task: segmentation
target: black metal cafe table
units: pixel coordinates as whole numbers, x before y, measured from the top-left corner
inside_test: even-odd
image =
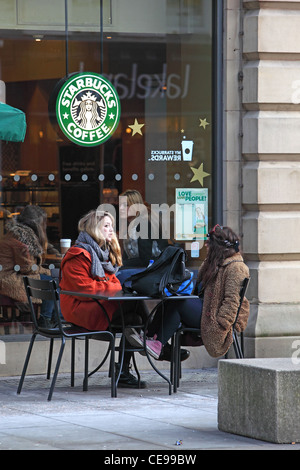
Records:
[[[97,302],[106,315],[106,311],[100,301],[118,302],[119,310],[121,314],[121,330],[123,341],[121,338],[121,343],[118,375],[116,378],[116,388],[118,383],[122,369],[125,351],[125,328],[131,327],[125,321],[122,306],[123,302],[134,301],[158,300],[156,305],[149,314],[143,330],[147,331],[147,327],[156,310],[161,304],[164,309],[164,304],[169,301],[196,298],[198,296],[190,295],[171,296],[160,298],[155,298],[134,293],[126,293],[122,290],[114,291],[110,289],[103,289],[101,290],[89,292],[61,290],[60,294],[92,299]],[[169,393],[171,396],[172,388],[171,380],[158,369],[153,362],[146,348],[146,335],[144,335],[144,345],[140,348],[131,349],[132,352],[139,351],[143,351],[153,369],[166,381],[168,382],[169,388]],[[93,373],[101,367],[99,365],[93,372]]]

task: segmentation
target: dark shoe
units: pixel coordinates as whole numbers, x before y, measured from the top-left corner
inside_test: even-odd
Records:
[[[42,316],[41,315],[37,321],[38,325],[40,328],[49,329],[55,328],[55,325],[53,321],[45,317]]]
[[[118,383],[118,387],[123,388],[133,388],[137,389],[139,388],[143,389],[147,388],[147,385],[145,381],[140,381],[140,383],[139,383],[137,378],[127,370],[127,371],[123,370],[121,373],[120,378]],[[116,366],[116,371],[118,375],[118,363]]]
[[[167,342],[165,346],[164,346],[162,351],[158,360],[161,361],[167,361],[171,362],[172,351],[171,350],[171,345],[168,343]],[[185,349],[181,349],[180,352],[180,358],[181,362],[182,362],[188,359],[190,355],[190,351]]]

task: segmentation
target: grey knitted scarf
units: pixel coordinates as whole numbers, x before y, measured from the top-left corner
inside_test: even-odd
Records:
[[[118,266],[113,266],[109,258],[109,249],[102,250],[93,238],[86,232],[80,232],[80,233],[75,243],[75,246],[80,247],[84,249],[90,253],[92,262],[91,270],[91,274],[93,278],[97,276],[101,278],[106,276],[106,273],[115,274],[118,270]]]

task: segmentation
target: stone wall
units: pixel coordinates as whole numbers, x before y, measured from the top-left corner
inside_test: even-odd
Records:
[[[246,334],[246,354],[251,357],[290,357],[300,333],[300,210],[300,27],[300,1],[245,1],[236,3],[236,11],[240,8],[242,28],[238,35],[242,39],[241,64],[238,86],[242,84],[241,99],[241,181],[242,185],[241,204],[241,225],[243,236],[243,250],[251,272],[251,286],[249,290],[249,296],[252,302],[250,319]]]

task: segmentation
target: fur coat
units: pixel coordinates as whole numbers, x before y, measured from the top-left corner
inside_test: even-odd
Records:
[[[11,219],[6,225],[6,233],[0,241],[0,263],[1,267],[0,274],[0,294],[7,296],[18,302],[27,303],[27,298],[23,280],[23,276],[29,276],[33,278],[39,279],[41,274],[46,274],[50,275],[50,271],[41,266],[43,250],[36,235],[32,229],[25,225],[18,223],[15,219]]]
[[[212,282],[207,286],[204,292],[203,307],[201,321],[201,340],[197,345],[203,344],[211,357],[221,357],[227,352],[233,342],[232,331],[232,326],[235,320],[236,315],[240,300],[240,292],[244,278],[249,276],[249,270],[239,252],[230,257],[225,259],[220,267],[216,276]],[[244,331],[247,325],[250,309],[249,302],[245,296],[242,305],[236,325],[236,332]],[[200,268],[199,274],[205,267],[205,261]]]

